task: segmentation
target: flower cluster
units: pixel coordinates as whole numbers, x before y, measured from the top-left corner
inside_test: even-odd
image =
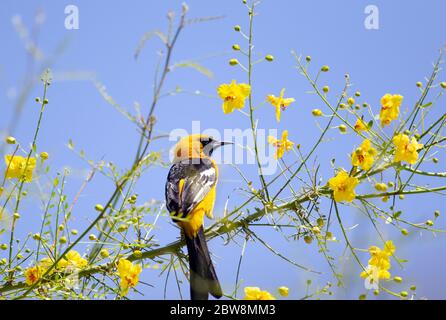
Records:
[[[390,274],[388,270],[391,268],[390,257],[395,253],[395,247],[392,241],[386,241],[383,250],[375,246],[370,246],[369,251],[371,258],[369,259],[367,268],[362,272],[361,272],[360,276],[365,279],[365,287],[368,289],[372,289],[377,290],[379,287],[379,279],[390,279]]]
[[[387,126],[394,120],[398,118],[400,111],[400,106],[402,102],[404,96],[398,95],[385,94],[381,99],[381,103],[382,107],[379,115],[382,127],[383,126]]]
[[[139,276],[142,270],[141,264],[135,265],[128,260],[124,259],[120,259],[118,263],[118,272],[120,279],[121,296],[126,296],[130,288],[135,287],[139,281]]]
[[[374,159],[377,153],[376,149],[371,146],[371,141],[367,139],[365,139],[362,143],[359,148],[356,149],[353,153],[351,157],[352,162],[352,166],[359,167],[364,170],[369,170],[372,166],[374,162]]]
[[[53,273],[54,271],[65,272],[72,272],[86,267],[88,263],[86,259],[82,258],[82,257],[78,252],[74,250],[70,250],[58,263],[56,269],[54,269],[49,273]],[[40,280],[40,279],[55,262],[51,259],[47,257],[43,259],[38,264],[25,270],[24,274],[25,276],[25,280],[28,285],[32,285]]]

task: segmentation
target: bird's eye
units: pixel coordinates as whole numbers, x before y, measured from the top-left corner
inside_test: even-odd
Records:
[[[201,138],[200,141],[203,147],[205,147],[210,143],[213,141],[212,137],[203,137],[205,138]]]

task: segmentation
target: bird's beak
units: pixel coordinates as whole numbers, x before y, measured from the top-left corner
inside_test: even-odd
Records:
[[[230,145],[234,144],[233,142],[225,141],[220,141],[216,143],[218,147],[219,146]]]

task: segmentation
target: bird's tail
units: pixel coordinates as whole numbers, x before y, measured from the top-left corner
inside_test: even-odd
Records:
[[[211,259],[204,234],[203,226],[199,228],[197,235],[193,239],[186,236],[186,240],[189,257],[190,275],[190,290],[191,300],[208,300],[209,293],[217,299],[222,296],[222,290],[213,265]]]

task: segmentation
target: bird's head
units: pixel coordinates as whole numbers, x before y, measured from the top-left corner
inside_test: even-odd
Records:
[[[214,150],[224,145],[233,143],[229,142],[225,142],[219,141],[215,139],[210,136],[201,134],[194,134],[181,138],[180,140],[176,145],[174,151],[174,162],[185,160],[185,159],[202,158],[211,156]]]

